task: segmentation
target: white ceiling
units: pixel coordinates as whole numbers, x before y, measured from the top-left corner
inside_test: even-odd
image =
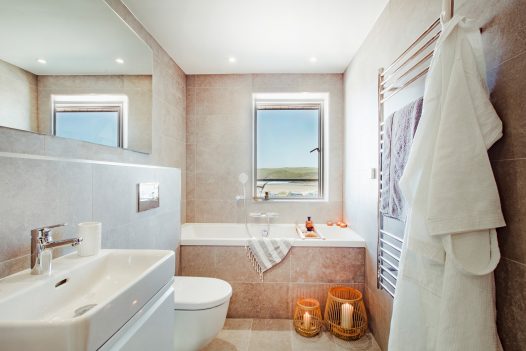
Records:
[[[38,75],[69,74],[152,74],[152,51],[111,9],[103,0],[0,0],[0,59]],[[120,57],[125,61],[121,66],[114,61]],[[46,65],[36,62],[41,57],[47,61]]]
[[[343,72],[389,0],[149,0],[122,0],[128,7],[187,74],[228,73],[338,73]],[[229,62],[229,57],[236,57],[236,63]],[[311,62],[310,57],[315,57],[318,62]]]

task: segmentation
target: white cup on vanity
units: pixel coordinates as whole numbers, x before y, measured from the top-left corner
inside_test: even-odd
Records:
[[[100,252],[101,246],[101,229],[102,225],[101,222],[84,222],[78,224],[78,234],[82,239],[82,241],[78,247],[78,252],[79,256],[91,256],[96,255]]]

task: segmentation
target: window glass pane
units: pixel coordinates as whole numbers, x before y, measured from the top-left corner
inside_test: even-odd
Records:
[[[119,146],[119,113],[115,111],[84,111],[80,112],[56,112],[55,131],[56,135],[62,137],[76,139],[109,146]]]
[[[304,110],[283,109],[279,110],[257,110],[257,196],[262,197],[267,190],[270,197],[279,198],[291,197],[296,198],[319,198],[319,177],[318,161],[320,156],[318,151],[311,152],[309,151],[319,146],[319,110],[306,109]]]

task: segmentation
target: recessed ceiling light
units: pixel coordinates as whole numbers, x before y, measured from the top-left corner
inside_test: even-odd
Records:
[[[228,60],[230,63],[234,63],[238,60],[234,57],[229,57]]]
[[[36,60],[38,61],[37,62],[41,64],[45,64],[48,62],[44,59],[40,58]]]
[[[116,57],[115,62],[119,64],[124,64],[124,60],[121,58],[117,58]]]
[[[317,58],[316,57],[312,57],[308,60],[312,63],[316,63],[317,62]]]

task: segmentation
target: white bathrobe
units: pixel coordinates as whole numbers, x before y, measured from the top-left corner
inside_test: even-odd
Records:
[[[495,351],[502,350],[496,329],[495,294],[493,272],[500,258],[495,228],[505,226],[497,189],[487,153],[487,149],[502,136],[502,124],[490,102],[485,79],[485,66],[479,29],[464,18],[455,17],[443,26],[443,32],[438,41],[426,82],[422,116],[400,185],[408,211],[399,275],[394,303],[388,351]]]

